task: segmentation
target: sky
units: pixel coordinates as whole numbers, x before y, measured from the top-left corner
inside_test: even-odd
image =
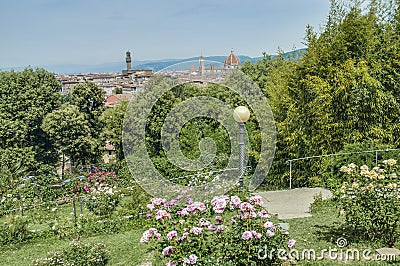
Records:
[[[318,31],[326,21],[330,5],[329,0],[160,0],[18,0],[0,0],[0,68],[68,64],[84,64],[88,65],[124,61],[126,51],[131,50],[133,60],[150,60],[193,57],[197,56],[228,55],[232,49],[239,55],[258,57],[264,52],[275,55],[279,48],[285,51],[290,51],[294,48],[304,48],[304,36],[306,25],[311,25]]]

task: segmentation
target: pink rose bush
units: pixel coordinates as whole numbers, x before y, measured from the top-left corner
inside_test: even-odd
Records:
[[[93,213],[97,215],[110,215],[118,205],[120,200],[120,190],[118,186],[118,180],[114,172],[105,172],[97,170],[89,173],[86,178],[81,181],[78,181],[73,188],[74,195],[84,196],[88,199],[85,201],[86,207]]]
[[[174,248],[171,246],[167,246],[169,247],[164,248],[162,252],[162,255],[167,256],[169,256],[174,253]]]
[[[147,218],[148,229],[144,232],[140,241],[148,246],[150,252],[154,253],[154,262],[163,265],[237,265],[240,261],[240,265],[268,265],[279,262],[279,257],[263,258],[258,257],[258,251],[266,246],[271,249],[292,248],[296,240],[289,240],[288,233],[276,224],[273,219],[263,207],[262,197],[254,196],[247,199],[236,195],[230,196],[223,195],[215,197],[208,202],[199,202],[186,199],[184,194],[170,201],[160,198],[153,198],[148,207],[150,212]]]

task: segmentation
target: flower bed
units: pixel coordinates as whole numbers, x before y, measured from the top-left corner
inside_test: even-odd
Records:
[[[363,235],[369,239],[382,241],[391,246],[396,242],[399,236],[400,216],[400,181],[398,177],[398,169],[396,160],[390,159],[384,161],[382,166],[371,169],[365,165],[359,167],[353,163],[342,167],[341,171],[347,175],[348,179],[338,191],[336,195],[338,199],[340,214],[346,217],[346,222]]]
[[[292,247],[295,241],[289,239],[288,233],[271,221],[271,217],[263,207],[261,197],[253,196],[246,200],[238,196],[221,196],[215,197],[209,202],[193,202],[193,200],[182,195],[170,201],[160,198],[153,198],[148,206],[149,211],[147,215],[149,226],[143,235],[140,241],[148,245],[150,251],[153,251],[155,265],[263,265],[280,264],[279,255],[271,251],[269,256],[264,256],[264,250],[275,251]]]
[[[84,195],[88,198],[85,202],[87,208],[93,213],[97,215],[110,215],[115,209],[119,203],[120,197],[119,199],[120,190],[117,186],[117,182],[118,180],[113,172],[106,172],[96,171],[92,173],[89,173],[85,181],[78,181],[74,189],[75,194]]]

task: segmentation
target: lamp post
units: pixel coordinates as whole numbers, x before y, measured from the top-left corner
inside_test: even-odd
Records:
[[[248,108],[244,106],[240,106],[234,109],[233,116],[236,122],[238,122],[239,128],[239,184],[241,191],[243,188],[243,184],[244,164],[244,126],[245,122],[247,122],[250,116],[250,112]]]

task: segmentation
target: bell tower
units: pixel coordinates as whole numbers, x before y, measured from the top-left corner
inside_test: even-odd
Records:
[[[132,69],[131,64],[131,60],[132,62],[131,58],[131,54],[130,51],[127,51],[126,54],[126,61],[127,71],[130,71]]]
[[[199,74],[202,75],[203,75],[204,69],[204,57],[201,55],[199,58]]]

